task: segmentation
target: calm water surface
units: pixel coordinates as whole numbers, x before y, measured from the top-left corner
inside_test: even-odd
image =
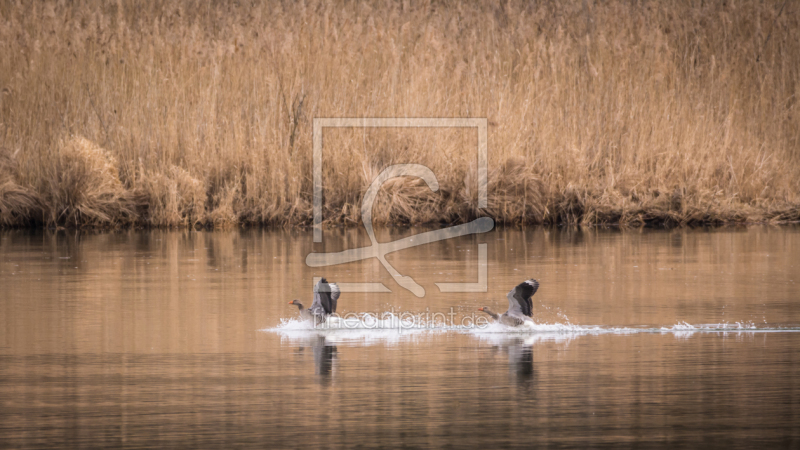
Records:
[[[222,232],[139,231],[102,233],[8,231],[0,233],[0,447],[331,447],[672,447],[681,446],[730,447],[800,447],[800,228],[751,227],[742,229],[645,231],[502,229],[404,250],[387,256],[390,263],[426,288],[421,299],[397,285],[376,259],[325,268],[307,268],[304,257],[311,251],[338,251],[370,244],[362,230],[326,230],[323,244],[312,244],[312,233],[253,230]],[[340,312],[420,316],[415,329],[396,328],[314,331],[293,319],[298,312],[286,303],[295,298],[310,304],[313,276],[341,282],[383,282],[392,293],[344,293],[339,301]],[[505,311],[505,292],[530,276],[542,284],[534,299],[534,314],[542,327],[515,334],[498,328],[468,329],[460,325],[482,305]],[[477,282],[479,243],[488,243],[488,293],[442,294],[434,282]],[[419,232],[412,229],[379,232],[379,241],[395,240]],[[434,313],[452,314],[455,323],[438,323]]]

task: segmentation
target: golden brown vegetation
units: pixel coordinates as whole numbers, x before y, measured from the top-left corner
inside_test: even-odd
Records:
[[[438,175],[441,190],[433,194],[417,180],[401,179],[386,187],[375,206],[375,222],[458,222],[486,213],[502,222],[531,223],[682,223],[800,219],[800,112],[797,107],[800,66],[800,7],[792,2],[693,2],[688,1],[612,2],[399,3],[389,2],[340,3],[104,2],[89,0],[82,2],[0,2],[0,224],[191,226],[241,223],[294,224],[311,221],[311,125],[313,117],[486,117],[489,121],[489,210],[477,210],[475,133],[468,130],[337,129],[324,132],[325,219],[334,222],[358,222],[361,197],[374,176],[389,163],[424,163]]]

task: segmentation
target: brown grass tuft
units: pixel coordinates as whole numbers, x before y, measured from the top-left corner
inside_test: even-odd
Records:
[[[145,174],[137,184],[134,194],[139,220],[154,226],[166,227],[193,226],[205,220],[205,205],[206,191],[204,183],[179,166],[171,166],[166,171]]]
[[[40,201],[44,206],[44,222],[48,225],[64,224],[76,226],[111,226],[130,222],[133,216],[129,194],[120,181],[117,169],[117,160],[108,152],[87,139],[79,136],[74,136],[61,140],[48,159],[42,161],[41,167],[45,175],[39,180],[38,193]]]
[[[8,150],[0,148],[0,226],[22,226],[30,224],[33,220],[41,214],[40,203],[36,194],[29,189],[16,183],[18,168],[15,154],[11,154]]]

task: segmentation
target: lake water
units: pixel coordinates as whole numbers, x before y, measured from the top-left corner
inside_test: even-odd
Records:
[[[304,264],[307,253],[339,251],[370,244],[362,229],[326,230],[322,244],[312,244],[312,232],[255,230],[211,232],[167,231],[84,232],[10,231],[0,232],[0,447],[354,447],[675,447],[683,445],[726,448],[800,445],[800,227],[757,227],[704,230],[501,229],[402,250],[386,257],[393,266],[426,289],[420,298],[398,285],[376,259],[314,269]],[[382,282],[392,293],[342,293],[339,314],[360,313],[360,326],[315,330],[297,320],[297,310],[286,302],[296,298],[309,304],[315,275],[339,282]],[[542,282],[533,302],[537,326],[523,331],[471,324],[482,305],[505,312],[507,291],[530,276]],[[441,293],[434,283],[478,281],[478,244],[487,243],[487,293]],[[421,230],[399,229],[377,233],[382,243],[409,236]]]

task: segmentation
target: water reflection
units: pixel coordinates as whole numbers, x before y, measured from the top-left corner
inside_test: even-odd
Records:
[[[503,333],[489,333],[477,332],[470,335],[478,340],[481,344],[489,347],[494,358],[504,357],[507,361],[508,372],[519,385],[527,385],[533,382],[535,378],[534,349],[536,345],[551,344],[556,344],[563,348],[572,340],[588,334],[565,332],[554,333],[546,332],[536,332],[531,334]]]
[[[800,280],[800,228],[755,227],[735,230],[633,230],[503,229],[406,250],[386,256],[400,272],[414,277],[428,292],[421,300],[397,286],[377,261],[314,269],[304,265],[306,254],[370,245],[360,229],[325,231],[324,244],[312,244],[310,233],[254,229],[215,233],[182,231],[56,232],[0,231],[0,447],[274,447],[455,447],[464,442],[483,447],[701,447],[708,444],[735,447],[795,446],[800,440],[799,332],[800,316],[797,284]],[[341,282],[382,282],[395,292],[379,295],[344,292],[338,303],[343,315],[349,312],[456,313],[455,322],[484,305],[507,305],[505,293],[525,278],[535,276],[543,284],[534,298],[535,318],[556,326],[524,334],[507,330],[415,329],[292,330],[281,321],[298,314],[285,303],[294,298],[308,302],[314,275]],[[488,242],[488,293],[442,294],[434,282],[472,282],[477,269],[477,244]],[[419,231],[410,229],[379,233],[378,241],[396,240]],[[296,424],[314,424],[314,433]]]
[[[526,340],[520,337],[504,337],[496,340],[492,345],[492,349],[497,353],[504,354],[508,360],[509,373],[515,377],[518,382],[526,383],[534,378],[534,360],[532,347],[532,343],[526,343]]]
[[[327,343],[324,337],[320,336],[316,340],[313,345],[315,368],[315,374],[327,377],[331,376],[334,366],[334,361],[337,354],[337,348],[334,344]]]
[[[532,379],[534,375],[534,363],[533,352],[531,347],[518,340],[517,342],[507,347],[508,351],[509,367],[511,372],[515,374],[519,380],[524,381]]]
[[[314,374],[318,376],[318,380],[322,382],[330,382],[336,371],[338,350],[336,344],[328,340],[326,336],[312,331],[305,335],[297,335],[292,339],[287,339],[286,346],[294,346],[298,355],[303,356],[309,348],[313,354]]]

